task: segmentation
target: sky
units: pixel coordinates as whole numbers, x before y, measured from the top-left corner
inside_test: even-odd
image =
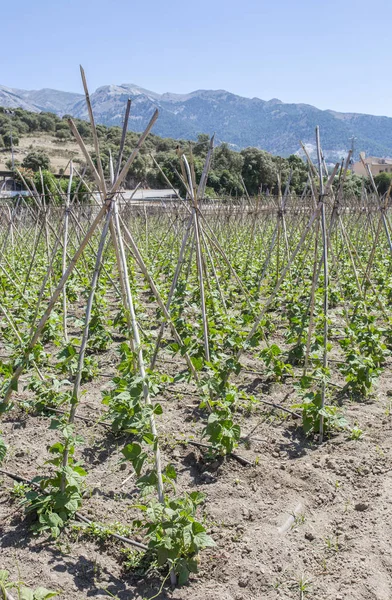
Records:
[[[392,57],[391,44],[392,0],[379,0],[375,3],[362,0],[205,0],[138,0],[61,0],[16,0],[2,4],[0,84],[20,89],[39,89],[45,87],[82,93],[79,64],[85,69],[90,92],[102,85],[132,83],[159,93],[167,92],[185,93],[199,89],[224,89],[239,95],[264,99],[278,98],[284,102],[302,102],[324,109],[392,116]]]

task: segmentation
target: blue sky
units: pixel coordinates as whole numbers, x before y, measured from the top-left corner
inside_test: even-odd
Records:
[[[197,89],[223,89],[249,97],[256,96],[266,100],[276,97],[286,102],[305,102],[321,108],[392,116],[392,61],[391,42],[392,0],[380,0],[375,3],[362,0],[224,0],[169,0],[163,1],[97,0],[28,0],[16,0],[2,4],[0,84],[27,89],[47,87],[71,91],[82,91],[78,65],[84,66],[91,91],[102,85],[113,83],[133,83],[158,92],[188,92]]]

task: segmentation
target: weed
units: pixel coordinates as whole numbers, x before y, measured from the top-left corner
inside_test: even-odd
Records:
[[[337,535],[335,538],[329,537],[325,537],[325,541],[328,551],[338,553],[340,549],[339,540]]]
[[[300,594],[300,598],[302,599],[305,595],[309,593],[311,588],[311,584],[310,580],[306,579],[304,574],[302,574],[298,581],[298,587]]]
[[[22,483],[14,482],[14,485],[10,492],[11,496],[15,499],[24,499],[26,495],[31,489],[29,485],[24,483]]]
[[[358,427],[359,426],[353,426],[355,427],[351,428],[350,435],[350,439],[353,440],[357,440],[355,441],[362,439],[362,438],[364,434],[363,430]]]
[[[295,514],[294,512],[292,515],[294,519],[294,524],[293,522],[292,528],[294,528],[297,526],[303,525],[305,523],[306,519],[306,518],[305,514],[301,513]]]

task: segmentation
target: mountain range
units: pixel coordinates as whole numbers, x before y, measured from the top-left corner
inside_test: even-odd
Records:
[[[326,159],[335,161],[344,157],[351,146],[351,137],[355,138],[356,155],[359,151],[382,157],[392,156],[392,118],[355,113],[343,113],[330,110],[321,110],[306,104],[284,103],[278,99],[266,100],[242,97],[223,90],[198,90],[188,94],[156,93],[132,84],[108,85],[99,88],[90,96],[97,123],[121,126],[127,99],[132,98],[132,104],[129,129],[142,132],[155,108],[159,109],[159,117],[152,132],[163,137],[195,140],[199,133],[216,133],[217,142],[227,142],[235,150],[250,146],[256,147],[278,155],[287,156],[300,150],[300,139],[313,155],[315,148],[315,127],[319,124],[323,149]],[[30,90],[13,89],[0,85],[0,105],[11,109],[18,107],[34,112],[49,111],[61,116],[68,114],[81,119],[88,119],[84,95],[50,89]]]

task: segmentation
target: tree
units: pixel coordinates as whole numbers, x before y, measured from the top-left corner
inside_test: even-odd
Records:
[[[76,124],[77,129],[82,138],[87,138],[91,137],[91,133],[90,126],[87,122],[83,121],[78,121]]]
[[[354,196],[360,199],[364,180],[364,178],[349,171],[348,170],[343,186],[343,191],[344,195],[349,196]]]
[[[21,118],[24,123],[28,126],[29,132],[32,132],[38,130],[40,125],[39,122],[38,117],[34,114],[26,113],[28,114],[24,114]]]
[[[18,136],[14,135],[12,137],[12,141],[11,139],[11,135],[8,133],[4,133],[2,137],[3,137],[4,146],[7,148],[11,148],[11,146],[18,146],[19,144],[19,140]]]
[[[229,170],[233,174],[235,173],[239,178],[241,174],[244,162],[244,158],[241,154],[230,149],[228,143],[222,143],[214,150],[213,161],[212,163],[213,169],[220,172],[224,170]]]
[[[71,136],[69,131],[64,129],[60,129],[55,132],[55,135],[56,139],[63,140],[61,141],[68,140],[72,137]]]
[[[139,181],[144,179],[147,173],[147,162],[143,155],[138,154],[132,164],[131,168],[129,170],[129,176],[134,178]]]
[[[207,153],[209,146],[210,138],[208,134],[203,133],[198,135],[197,141],[193,149],[194,156],[195,155],[202,156],[204,157]]]
[[[38,117],[39,129],[46,132],[54,131],[55,127],[55,118],[54,118],[48,114],[39,114]]]
[[[50,166],[50,160],[47,154],[40,150],[36,150],[38,151],[33,151],[27,154],[22,163],[22,166],[25,168],[30,169],[35,172],[41,168],[43,170],[49,170]]]
[[[69,132],[70,130],[68,123],[65,121],[61,121],[57,123],[55,128],[56,132],[65,130],[65,131]]]
[[[290,155],[285,162],[285,166],[282,170],[281,182],[282,186],[282,192],[285,188],[286,184],[291,168],[292,170],[292,175],[290,187],[292,191],[293,189],[297,194],[301,194],[303,190],[308,179],[308,167],[304,161],[298,156],[294,155]]]
[[[60,200],[58,192],[58,186],[54,175],[50,171],[42,169],[41,173],[35,172],[32,180],[38,192],[42,194],[48,194],[47,199],[49,200],[51,196],[53,199]],[[43,182],[43,187],[41,186]]]
[[[257,195],[259,192],[261,184],[265,190],[266,186],[271,190],[277,185],[277,169],[271,155],[256,148],[247,148],[241,151],[244,161],[242,170],[242,174],[247,190],[250,195]]]
[[[164,138],[162,139],[158,138],[156,139],[155,148],[156,152],[169,152],[175,149],[176,145],[176,141],[169,138]]]
[[[221,175],[219,180],[220,188],[219,190],[220,194],[227,194],[233,196],[239,196],[243,195],[244,191],[240,181],[237,175],[228,170],[224,170]]]
[[[74,198],[77,191],[77,202],[81,202],[88,201],[90,197],[87,186],[78,177],[74,177],[72,181],[71,188],[70,192],[71,198]],[[62,191],[60,201],[64,202],[68,191],[69,179],[65,178],[57,182],[57,187]]]
[[[374,177],[374,181],[380,194],[382,195],[386,193],[391,185],[392,181],[392,173],[388,173],[384,172],[385,173],[381,173]]]

